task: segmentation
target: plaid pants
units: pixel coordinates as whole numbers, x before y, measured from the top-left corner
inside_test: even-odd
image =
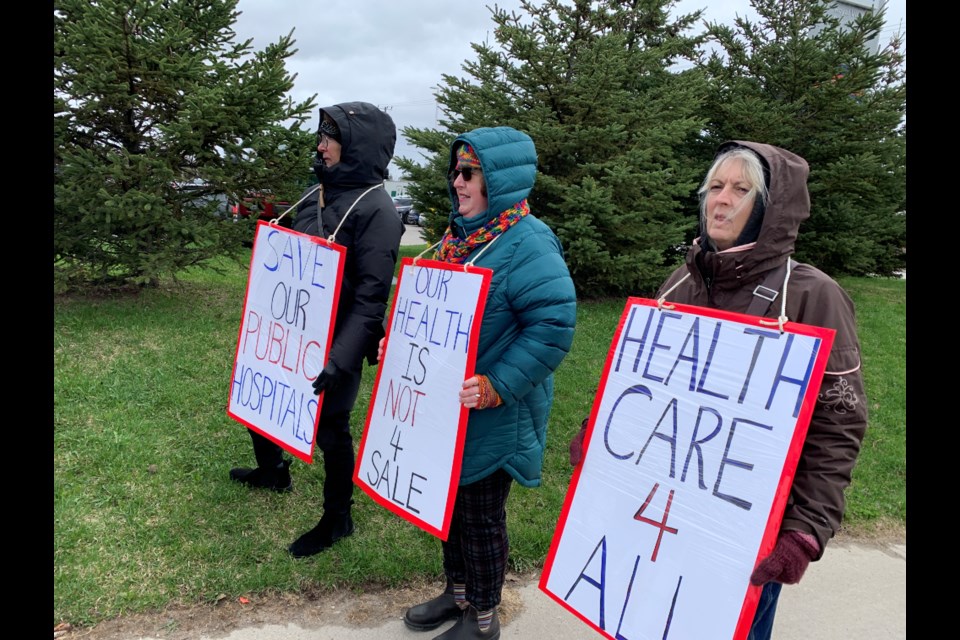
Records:
[[[507,564],[509,549],[505,507],[512,483],[512,477],[501,469],[470,485],[459,486],[457,493],[448,538],[442,545],[445,575],[450,582],[466,585],[466,600],[479,611],[486,611],[500,604]]]

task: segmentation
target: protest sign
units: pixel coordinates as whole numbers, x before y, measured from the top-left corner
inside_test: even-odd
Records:
[[[329,241],[259,221],[256,229],[244,308],[239,332],[228,407],[228,415],[274,442],[305,462],[311,463],[314,441],[322,399],[314,394],[312,384],[326,363],[331,343],[346,249]]]
[[[654,300],[629,298],[609,351],[585,437],[583,463],[575,469],[541,579],[540,589],[606,637],[634,640],[708,638],[720,640],[747,638],[760,590],[748,583],[758,559],[772,550],[833,339],[834,330],[787,322],[784,327],[762,325],[758,317],[678,304],[660,309]]]
[[[473,375],[477,342],[492,270],[433,261],[403,258],[388,326],[384,354],[380,363],[358,455],[354,481],[376,502],[430,533],[446,541],[460,472],[468,411],[458,400],[463,380]]]

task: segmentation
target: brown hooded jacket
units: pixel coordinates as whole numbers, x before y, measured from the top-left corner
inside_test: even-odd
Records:
[[[818,539],[821,557],[829,539],[838,531],[845,509],[844,491],[849,484],[867,424],[867,404],[860,367],[861,362],[854,307],[848,295],[833,279],[811,265],[793,263],[784,293],[781,280],[775,287],[781,292],[763,315],[778,318],[784,294],[786,298],[786,317],[793,322],[835,329],[836,334],[781,525],[781,531],[794,530],[810,533]],[[705,250],[699,237],[689,249],[685,265],[673,272],[657,293],[658,299],[666,294],[666,301],[748,314],[756,286],[773,270],[780,269],[793,253],[800,225],[810,214],[810,201],[807,187],[808,165],[803,158],[775,146],[745,141],[732,141],[720,146],[720,152],[732,146],[748,147],[760,156],[770,171],[769,196],[757,241],[718,252]]]

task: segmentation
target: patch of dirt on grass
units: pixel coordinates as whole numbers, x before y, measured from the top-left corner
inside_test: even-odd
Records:
[[[367,628],[376,628],[392,621],[403,626],[402,618],[406,609],[436,596],[444,587],[443,583],[422,583],[401,588],[389,589],[372,588],[363,592],[343,591],[323,592],[317,591],[298,594],[266,594],[247,597],[248,602],[224,598],[215,604],[184,607],[171,607],[161,612],[134,614],[106,621],[90,628],[55,628],[54,635],[55,640],[132,640],[143,638],[162,640],[195,640],[202,636],[211,638],[224,637],[239,629],[269,625],[294,625],[302,629],[317,629],[329,624]],[[498,614],[502,624],[507,623],[522,611],[523,603],[519,593],[519,588],[539,579],[539,574],[520,575],[508,574]]]
[[[906,544],[906,527],[904,523],[893,520],[885,520],[881,519],[869,524],[860,524],[853,530],[848,529],[842,525],[831,544],[847,542],[851,543],[884,545],[897,544]]]

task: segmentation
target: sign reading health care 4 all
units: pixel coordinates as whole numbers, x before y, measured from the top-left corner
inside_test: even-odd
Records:
[[[597,631],[610,638],[635,640],[746,639],[761,590],[748,582],[754,566],[773,548],[835,331],[788,322],[781,328],[762,324],[757,317],[677,304],[659,308],[654,300],[628,299],[608,355],[589,421],[582,464],[574,472],[541,579],[540,588]]]
[[[314,395],[312,384],[325,365],[331,343],[346,249],[327,240],[293,231],[261,221],[257,225],[244,308],[239,332],[227,414],[310,464],[322,398]]]
[[[358,457],[354,481],[377,503],[432,534],[446,541],[459,477],[468,412],[458,400],[463,381],[473,375],[479,332],[492,271],[483,268],[407,258],[402,261],[389,322],[384,354],[379,366]]]

